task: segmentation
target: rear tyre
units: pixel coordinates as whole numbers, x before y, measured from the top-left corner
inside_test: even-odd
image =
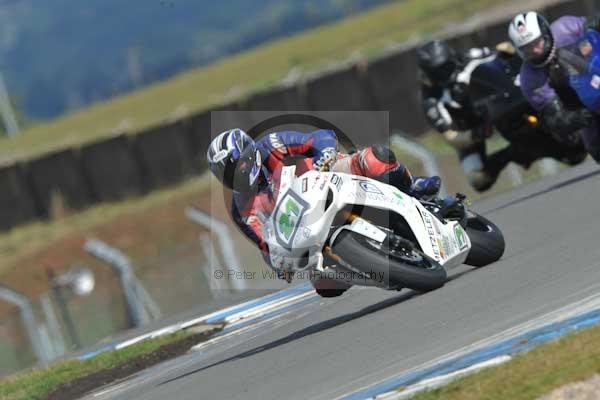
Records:
[[[349,265],[353,268],[359,270],[368,276],[374,277],[379,283],[387,283],[387,288],[395,288],[404,287],[424,292],[436,289],[444,285],[447,277],[446,272],[440,264],[411,245],[405,245],[409,241],[403,240],[404,246],[390,248],[355,232],[344,230],[338,236],[332,246],[333,252],[342,259],[344,263]]]
[[[499,228],[489,220],[477,214],[470,212],[470,216],[467,220],[467,226],[465,230],[471,241],[472,247],[466,260],[465,264],[477,267],[485,266],[499,260],[502,256],[505,250],[505,240]]]

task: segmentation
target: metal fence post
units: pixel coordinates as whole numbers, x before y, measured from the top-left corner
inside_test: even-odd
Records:
[[[199,238],[203,252],[208,263],[208,268],[204,268],[204,273],[209,283],[212,292],[214,293],[213,288],[217,290],[219,294],[222,294],[224,290],[229,290],[228,281],[221,279],[215,279],[215,273],[217,264],[215,256],[216,252],[213,242],[209,234],[201,234]]]
[[[226,263],[228,268],[232,268],[236,271],[240,272],[241,264],[238,258],[233,245],[233,240],[229,231],[227,224],[193,207],[188,207],[185,211],[186,216],[192,221],[215,233],[217,235],[221,249],[221,254]],[[246,289],[246,284],[244,279],[235,279],[232,286],[238,290]]]
[[[55,311],[48,293],[45,293],[40,296],[40,301],[45,317],[46,323],[51,341],[54,355],[59,356],[65,353],[66,349],[63,335],[62,334]]]
[[[130,321],[133,326],[140,326],[147,323],[153,318],[160,318],[160,311],[158,307],[134,274],[129,258],[124,255],[121,251],[97,239],[91,239],[86,242],[84,248],[91,254],[111,266],[118,272],[124,294],[126,299],[128,314]]]
[[[425,172],[428,176],[436,175],[441,176],[441,171],[437,163],[435,154],[420,144],[410,140],[397,133],[391,136],[391,144],[398,147],[413,156],[419,159],[423,165]],[[440,196],[443,197],[448,195],[442,180],[442,186],[440,189]]]
[[[23,295],[3,285],[0,285],[0,298],[19,307],[26,330],[34,352],[39,360],[47,363],[50,350],[45,347],[36,322],[35,316],[31,302]]]

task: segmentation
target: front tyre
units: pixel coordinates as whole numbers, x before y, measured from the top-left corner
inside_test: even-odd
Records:
[[[338,236],[332,246],[333,252],[342,259],[344,263],[362,272],[366,275],[374,277],[381,283],[386,282],[389,288],[395,288],[404,287],[423,292],[436,289],[444,285],[447,277],[446,272],[440,264],[411,245],[395,246],[386,246],[355,232],[344,230]],[[411,242],[401,241],[405,244]]]
[[[502,256],[505,250],[505,240],[499,228],[489,220],[480,215],[470,212],[467,221],[467,225],[465,230],[471,241],[472,246],[465,262],[465,264],[477,267],[485,266],[499,260]]]

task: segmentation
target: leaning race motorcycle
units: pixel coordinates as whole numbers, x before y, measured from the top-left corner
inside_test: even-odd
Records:
[[[420,291],[429,291],[443,286],[446,280],[446,269],[464,263],[479,267],[495,262],[502,256],[505,246],[503,235],[493,223],[468,209],[463,195],[444,200],[420,201],[402,192],[395,187],[369,178],[344,173],[309,171],[295,177],[296,166],[283,167],[275,208],[263,225],[263,236],[269,246],[272,265],[288,272],[308,271],[314,283],[325,278],[347,286],[317,290],[321,296],[330,297],[339,295],[352,285],[375,286],[390,290],[408,288]]]

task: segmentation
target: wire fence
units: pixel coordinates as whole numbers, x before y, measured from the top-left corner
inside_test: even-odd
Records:
[[[35,333],[42,343],[45,360],[53,360],[75,350],[109,340],[114,335],[132,327],[128,314],[127,300],[118,276],[109,269],[95,267],[94,272],[96,280],[94,291],[85,296],[78,296],[68,289],[62,290],[62,296],[57,296],[56,290],[50,290],[41,294],[38,298],[30,301],[34,312],[37,325]],[[211,300],[213,296],[208,279],[209,267],[200,242],[171,248],[163,252],[156,258],[144,260],[133,267],[140,284],[165,315],[180,313]],[[14,307],[0,319],[0,375],[6,375],[40,363],[39,357],[35,353],[21,314],[18,308]]]

